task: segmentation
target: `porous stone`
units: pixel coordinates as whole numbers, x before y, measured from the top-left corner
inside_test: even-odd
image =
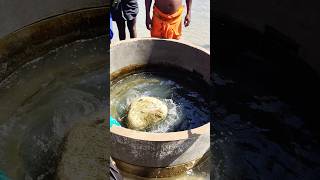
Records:
[[[128,123],[127,121],[128,128],[136,130],[144,130],[152,125],[161,121],[165,119],[167,115],[168,111],[168,109],[165,103],[158,99],[153,97],[149,97],[145,96],[146,97],[141,97],[132,102],[129,108],[128,117]]]
[[[55,180],[63,180],[84,179],[88,180],[107,179],[107,163],[109,159],[107,155],[108,144],[108,139],[106,133],[106,129],[109,129],[102,123],[98,123],[94,121],[85,121],[87,122],[82,122],[76,125],[72,128],[65,141],[61,159],[59,163],[58,162],[57,172]]]

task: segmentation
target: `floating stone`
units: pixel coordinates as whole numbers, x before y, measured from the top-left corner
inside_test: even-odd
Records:
[[[168,111],[168,109],[165,103],[158,99],[153,97],[141,97],[132,102],[129,108],[128,119],[128,123],[127,121],[128,128],[136,130],[144,130],[148,127],[165,119],[167,115]]]

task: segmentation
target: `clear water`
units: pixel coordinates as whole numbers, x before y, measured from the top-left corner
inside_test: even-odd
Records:
[[[112,116],[117,119],[125,116],[132,101],[138,98],[145,96],[155,97],[165,103],[168,108],[168,116],[162,121],[154,125],[147,129],[148,132],[158,132],[156,133],[179,131],[191,129],[198,127],[207,123],[210,119],[209,106],[207,102],[200,92],[198,92],[194,89],[189,89],[181,83],[175,81],[173,78],[162,76],[160,72],[141,72],[126,77],[112,84],[110,94],[110,111]],[[123,120],[123,125],[125,125],[125,118]]]
[[[180,41],[185,41],[202,47],[210,51],[210,0],[197,0],[192,2],[192,14],[190,26],[186,28],[183,27],[183,35]],[[146,29],[145,22],[145,7],[144,0],[138,0],[139,8],[139,13],[137,19],[137,37],[150,37],[150,32]],[[113,23],[113,30],[115,34],[114,41],[118,41],[118,35],[116,23]],[[129,34],[127,31],[127,38],[129,38]],[[183,5],[185,5],[185,1],[183,1]],[[184,14],[185,16],[186,11],[185,9]]]
[[[106,118],[108,95],[107,81],[109,75],[106,69],[109,56],[106,49],[106,39],[102,37],[93,39],[77,41],[66,45],[51,51],[47,54],[34,60],[20,68],[0,84],[0,169],[4,172],[12,179],[50,179],[54,173],[56,162],[60,154],[59,150],[66,134],[71,127],[76,123],[84,120],[88,121]]]

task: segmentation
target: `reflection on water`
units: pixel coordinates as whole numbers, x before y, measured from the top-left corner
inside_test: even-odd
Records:
[[[22,67],[0,84],[0,166],[0,170],[4,171],[11,179],[47,179],[51,178],[55,171],[56,162],[59,155],[59,149],[67,131],[77,122],[83,120],[94,120],[106,117],[107,93],[107,85],[108,73],[106,69],[108,55],[105,48],[106,38],[97,38],[95,39],[78,41],[51,51],[46,55],[35,60]]]

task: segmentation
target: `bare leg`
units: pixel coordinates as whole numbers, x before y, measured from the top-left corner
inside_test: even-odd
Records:
[[[119,35],[119,39],[121,40],[125,40],[126,38],[125,25],[125,21],[123,20],[119,20],[117,21],[116,22],[118,29]]]
[[[127,21],[127,25],[130,33],[130,38],[136,38],[137,37],[136,26],[136,19],[134,19],[130,21]]]

